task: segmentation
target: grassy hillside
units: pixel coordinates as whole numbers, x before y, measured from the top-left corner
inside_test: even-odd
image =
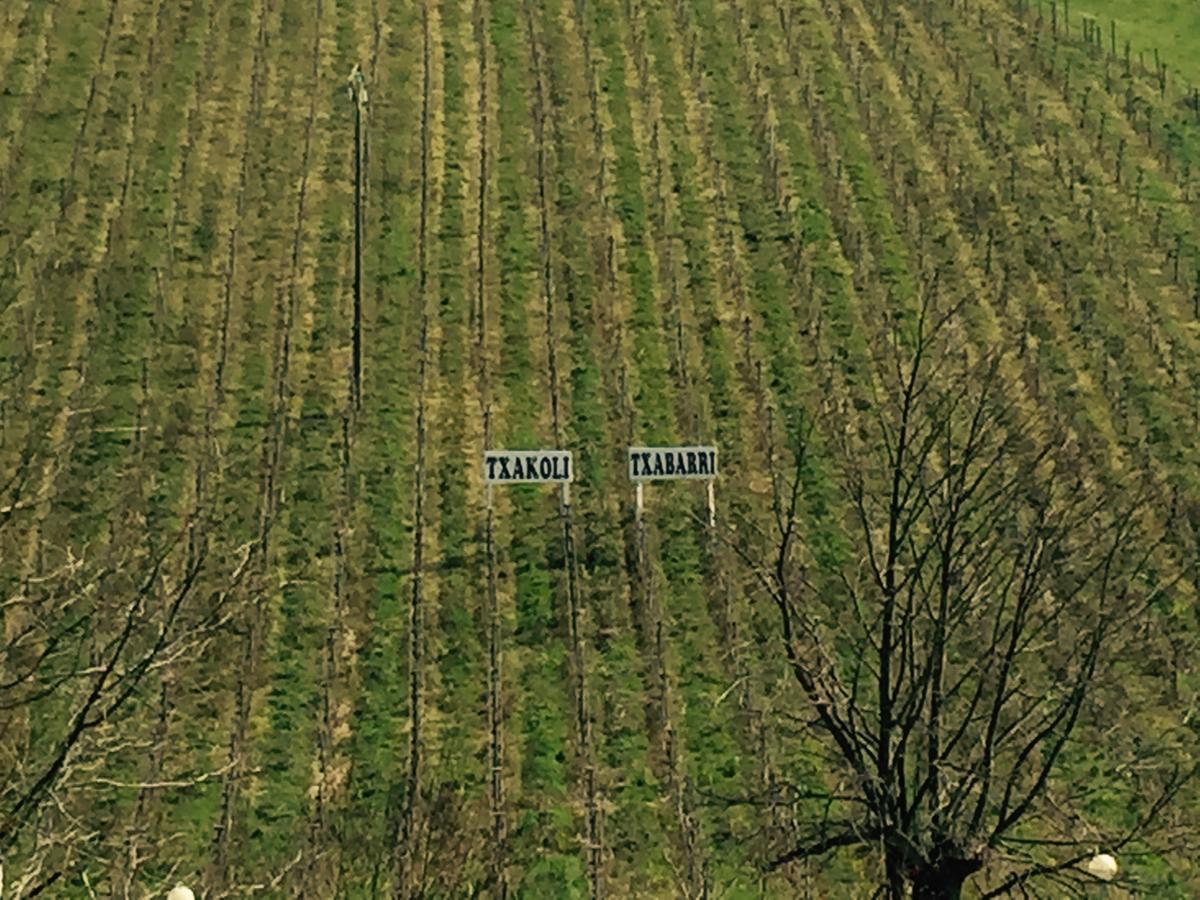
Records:
[[[1112,23],[1116,23],[1118,50],[1123,52],[1124,41],[1129,40],[1133,54],[1142,54],[1151,66],[1154,53],[1157,49],[1163,62],[1182,79],[1183,85],[1200,85],[1200,63],[1197,59],[1197,47],[1200,42],[1200,9],[1185,0],[1158,0],[1152,3],[1137,3],[1130,0],[1091,0],[1084,2],[1078,1],[1070,5],[1080,13],[1095,16],[1111,41]]]
[[[1050,761],[1044,801],[1013,836],[982,849],[965,895],[1019,891],[1012,874],[1038,867],[1043,896],[1094,895],[1081,861],[1115,847],[1123,874],[1108,896],[1200,896],[1200,790],[1186,776],[1198,762],[1200,523],[1200,114],[1186,91],[1200,26],[1184,4],[1087,3],[1099,33],[1029,0],[541,0],[191,0],[10,0],[0,12],[0,865],[11,896],[161,896],[179,880],[206,897],[868,897],[886,867],[870,844],[773,865],[818,827],[857,813],[845,796],[870,784],[830,763],[825,731],[780,642],[779,585],[794,583],[837,649],[829,671],[853,668],[857,585],[880,535],[854,527],[853,459],[885,452],[875,413],[894,404],[892,355],[910,351],[921,309],[954,310],[942,332],[937,389],[996,383],[1014,449],[999,473],[1033,472],[1107,496],[1095,529],[1136,493],[1144,503],[1122,551],[1145,561],[1112,577],[1114,604],[1146,601],[1105,635],[1104,660],[1078,718],[1044,727],[1062,746],[999,759],[1023,788]],[[718,444],[717,527],[710,530],[703,486],[651,485],[639,524],[624,466],[627,444]],[[572,448],[578,474],[567,506],[552,486],[498,487],[488,509],[480,464],[484,448]],[[1087,626],[1064,606],[1048,611],[1009,697],[1028,697],[1079,668],[1054,655]],[[361,385],[356,384],[355,105],[348,74],[363,71]],[[768,572],[783,487],[792,472],[798,480],[796,575]],[[1021,463],[1040,439],[1064,454],[1055,473]],[[1157,46],[1172,70],[1165,85],[1136,55]],[[1020,738],[1044,723],[1019,718],[992,725]],[[1134,50],[1110,52],[1111,17]],[[1042,593],[1066,594],[1067,561]],[[971,710],[966,744],[986,730]],[[980,608],[1005,595],[988,582]],[[1012,530],[1041,527],[1023,511]],[[1089,616],[1110,610],[1088,592]]]

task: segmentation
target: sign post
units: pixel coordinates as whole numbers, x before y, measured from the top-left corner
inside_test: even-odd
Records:
[[[717,464],[717,448],[713,446],[659,447],[632,447],[628,447],[628,476],[636,485],[636,505],[637,521],[641,523],[644,505],[643,486],[645,482],[660,480],[703,480],[707,482],[706,489],[709,518],[709,527],[715,527],[715,479],[718,473]]]

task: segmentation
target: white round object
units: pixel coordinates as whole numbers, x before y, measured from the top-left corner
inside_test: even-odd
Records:
[[[167,900],[195,900],[195,893],[189,888],[182,885],[177,885],[167,894]]]
[[[1105,881],[1109,881],[1115,878],[1119,870],[1118,863],[1112,855],[1105,853],[1099,853],[1092,857],[1087,864],[1087,871],[1096,878]]]

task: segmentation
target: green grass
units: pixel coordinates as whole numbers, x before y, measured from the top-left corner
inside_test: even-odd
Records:
[[[1115,21],[1117,28],[1117,53],[1122,54],[1125,40],[1129,40],[1134,58],[1144,52],[1147,66],[1153,68],[1153,52],[1157,48],[1162,62],[1192,85],[1200,86],[1200,5],[1190,0],[1154,0],[1148,3],[1137,0],[1074,0],[1070,4],[1073,34],[1079,35],[1080,15],[1085,13],[1097,17],[1106,47],[1110,49],[1110,22]]]

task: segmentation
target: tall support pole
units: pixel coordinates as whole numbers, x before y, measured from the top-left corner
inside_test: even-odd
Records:
[[[709,479],[706,484],[707,501],[709,517],[709,528],[715,528],[715,479]]]
[[[351,386],[355,411],[362,409],[362,369],[363,347],[362,321],[364,213],[363,202],[363,181],[364,141],[363,112],[368,100],[361,68],[357,63],[350,76],[350,93],[354,103],[354,146],[355,150],[354,171],[354,260]]]

